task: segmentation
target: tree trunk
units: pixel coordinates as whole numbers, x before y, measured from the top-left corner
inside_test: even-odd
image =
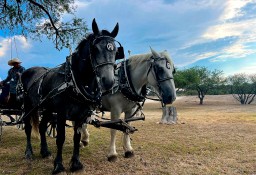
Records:
[[[200,105],[203,105],[203,98],[200,98]]]
[[[205,96],[203,92],[198,89],[197,92],[198,90],[198,98],[200,99],[200,103],[198,104],[203,105],[203,101]]]
[[[163,108],[162,106],[163,115],[162,113],[162,118],[160,122],[160,124],[176,124],[178,119],[177,116],[177,114],[176,107],[171,106],[167,107],[169,106],[164,106]]]

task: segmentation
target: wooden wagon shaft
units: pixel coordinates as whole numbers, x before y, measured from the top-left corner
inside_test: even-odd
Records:
[[[21,115],[22,113],[22,111],[17,109],[0,109],[0,113],[3,115]]]
[[[95,126],[96,127],[105,127],[113,129],[119,130],[126,133],[131,133],[131,134],[135,132],[136,131],[138,130],[135,127],[128,125],[127,121],[128,122],[140,120],[145,120],[145,119],[144,115],[143,117],[135,117],[127,119],[121,120],[123,119],[120,119],[112,121],[100,121],[96,119],[91,121],[87,124],[91,124]]]

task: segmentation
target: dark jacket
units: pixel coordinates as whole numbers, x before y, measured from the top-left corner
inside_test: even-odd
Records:
[[[26,69],[22,66],[21,66],[18,68],[12,67],[14,68],[9,69],[7,78],[4,81],[3,79],[3,84],[9,83],[10,87],[10,93],[15,94],[16,94],[16,88],[19,77],[19,74],[22,74],[25,70]]]

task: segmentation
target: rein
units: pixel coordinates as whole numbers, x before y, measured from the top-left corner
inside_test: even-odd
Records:
[[[71,87],[75,93],[78,98],[73,97],[71,98],[81,103],[98,103],[100,102],[100,98],[102,94],[102,89],[100,85],[99,80],[97,68],[101,66],[103,66],[107,64],[110,64],[114,66],[114,63],[106,61],[106,62],[100,64],[93,64],[91,50],[89,50],[89,58],[94,71],[95,72],[97,84],[100,90],[100,92],[94,98],[84,87],[82,93],[81,90],[80,90],[75,79],[75,77],[72,68],[72,57],[73,55],[70,48],[70,54],[71,55],[66,58],[65,71],[63,72],[56,72],[65,75],[65,81],[53,89],[43,98],[42,97],[42,82],[49,72],[53,71],[55,69],[49,69],[45,68],[47,71],[35,80],[34,81],[30,86],[27,91],[29,91],[35,84],[35,83],[39,81],[39,86],[37,92],[40,97],[40,102],[34,107],[25,115],[22,115],[22,117],[20,117],[19,121],[16,122],[16,124],[20,124],[24,119],[34,111],[41,107],[42,104],[46,101],[53,98],[58,95],[64,93],[65,91]],[[90,46],[91,47],[94,46],[95,42],[99,39],[106,38],[110,38],[114,39],[111,37],[105,36],[102,36],[95,38]],[[20,88],[20,92],[26,93],[28,93],[23,91],[23,86],[21,82],[20,82],[18,87]],[[59,67],[64,64],[64,63],[60,65],[59,66]],[[97,59],[96,62],[97,63]]]

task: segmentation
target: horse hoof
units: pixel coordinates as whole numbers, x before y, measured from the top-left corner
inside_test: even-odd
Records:
[[[109,162],[116,162],[117,160],[117,156],[115,155],[111,155],[113,156],[107,157],[107,158]]]
[[[30,160],[32,160],[32,157],[34,156],[27,154],[25,154],[25,159]]]
[[[88,144],[88,141],[81,141],[82,147],[84,147],[88,146],[89,142]]]
[[[75,161],[73,162],[72,163],[70,169],[71,173],[72,172],[78,171],[83,169],[83,164],[79,161]]]
[[[132,151],[128,151],[126,153],[125,151],[125,156],[123,157],[128,158],[134,157],[134,152]]]
[[[41,154],[42,158],[46,158],[51,156],[51,152],[49,151],[41,151]]]
[[[33,157],[33,153],[30,151],[26,151],[25,154],[25,159],[30,160],[32,160]]]
[[[53,171],[52,174],[57,174],[62,172],[66,170],[65,169],[64,167],[61,163],[57,163],[55,166]]]

